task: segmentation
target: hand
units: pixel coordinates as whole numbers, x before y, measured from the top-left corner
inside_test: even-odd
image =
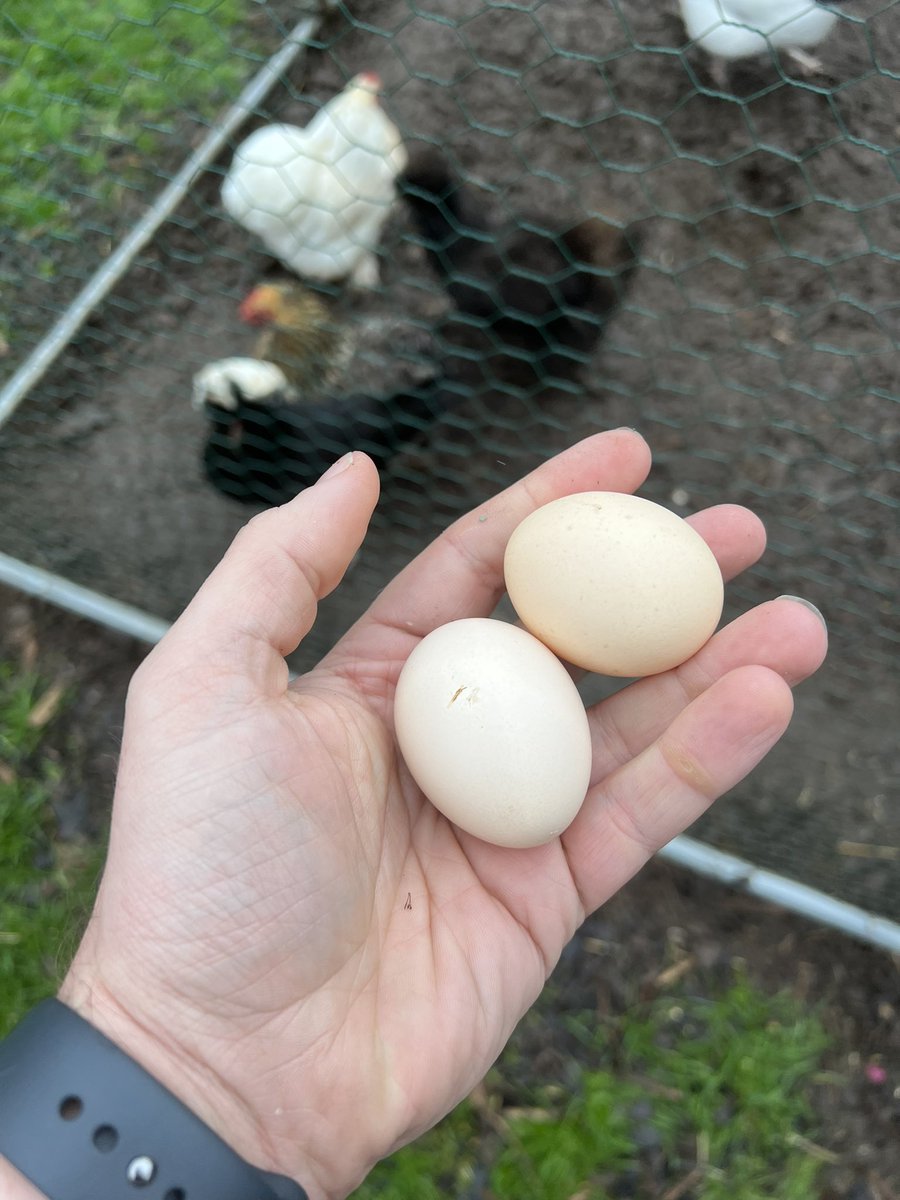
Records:
[[[620,429],[579,443],[451,528],[403,571],[315,670],[291,684],[284,659],[312,628],[317,602],[337,585],[362,540],[379,491],[372,461],[357,453],[290,503],[251,520],[185,613],[137,672],[129,693],[108,860],[93,917],[60,996],[142,1062],[252,1163],[298,1178],[314,1200],[346,1196],[378,1159],[430,1127],[483,1077],[581,921],[761,759],[789,724],[792,685],[815,670],[825,653],[825,627],[809,607],[783,599],[762,605],[718,632],[692,660],[672,672],[636,683],[590,711],[595,767],[585,807],[562,838],[534,850],[503,850],[460,833],[421,796],[398,757],[392,730],[392,693],[401,666],[422,635],[450,619],[491,613],[502,592],[502,554],[512,528],[534,508],[563,494],[596,488],[633,492],[648,474],[650,453],[639,435]],[[722,505],[691,518],[729,578],[755,561],[764,547],[763,527],[746,509]]]

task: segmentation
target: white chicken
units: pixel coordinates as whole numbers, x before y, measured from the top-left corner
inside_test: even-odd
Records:
[[[399,132],[379,105],[380,78],[373,72],[356,75],[344,90],[323,106],[304,128],[279,123],[256,130],[237,148],[222,187],[222,204],[231,217],[262,240],[269,252],[299,276],[323,282],[349,281],[359,287],[376,286],[380,275],[375,251],[395,197],[395,179],[407,164],[407,154]]]
[[[770,46],[789,51],[807,71],[818,69],[819,63],[803,51],[819,44],[830,32],[837,20],[837,15],[814,0],[681,0],[682,17],[689,37],[700,45],[717,60],[734,60],[764,55]]]

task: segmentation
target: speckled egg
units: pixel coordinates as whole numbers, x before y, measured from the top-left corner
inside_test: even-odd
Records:
[[[710,638],[721,616],[724,596],[723,580],[716,559],[702,537],[679,515],[649,500],[628,494],[596,491],[565,496],[536,510],[514,530],[505,552],[504,573],[510,600],[525,627],[563,659],[588,670],[611,676],[637,677],[659,673],[684,662]]]

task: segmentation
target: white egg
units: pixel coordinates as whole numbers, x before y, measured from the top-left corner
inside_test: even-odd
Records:
[[[716,559],[702,537],[677,514],[646,499],[621,493],[589,492],[566,496],[539,508],[514,529],[506,550],[503,570],[510,599],[523,625],[557,654],[575,665],[606,675],[632,677],[654,674],[678,665],[697,651],[713,633],[721,616],[724,596],[723,580]]]
[[[410,655],[401,672],[395,695],[394,719],[398,743],[410,773],[432,804],[461,829],[486,841],[506,847],[532,847],[555,838],[571,823],[584,800],[591,772],[591,739],[586,712],[576,687],[563,665],[544,645],[522,629],[499,620],[472,617],[445,624],[426,636]]]

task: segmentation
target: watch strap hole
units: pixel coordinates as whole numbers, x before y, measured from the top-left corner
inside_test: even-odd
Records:
[[[92,1138],[93,1143],[96,1149],[102,1153],[109,1153],[113,1151],[118,1144],[119,1138],[118,1133],[115,1128],[110,1125],[102,1125],[95,1128]]]
[[[58,1109],[59,1115],[63,1121],[73,1121],[79,1118],[83,1111],[83,1103],[80,1097],[72,1095],[68,1095],[61,1100]]]

